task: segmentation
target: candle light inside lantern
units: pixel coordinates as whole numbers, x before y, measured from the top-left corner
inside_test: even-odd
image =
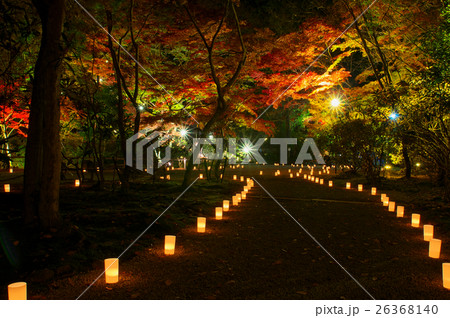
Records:
[[[377,190],[376,187],[372,187],[371,190],[371,195],[376,195]]]
[[[229,204],[230,204],[229,200],[224,200],[223,203],[223,212],[228,212],[229,210]]]
[[[413,227],[417,227],[415,228],[419,227],[420,223],[420,214],[412,214],[411,221],[411,226]]]
[[[246,192],[250,191],[249,190],[249,186],[244,186],[243,190]]]
[[[293,178],[293,174],[291,172],[290,174],[290,178]]]
[[[320,179],[320,184],[323,185],[324,183],[324,179]]]
[[[317,177],[316,176],[315,183],[319,183],[320,179]]]
[[[199,179],[203,179],[203,174],[200,174],[199,177]]]
[[[79,187],[80,185],[80,180],[76,179],[78,180],[75,180],[75,187]]]
[[[381,202],[384,202],[386,197],[386,194],[382,193],[381,196]]]
[[[361,184],[358,185],[358,190],[359,192],[363,191],[363,185]]]
[[[351,184],[352,183],[348,182],[346,184],[346,189],[350,189],[351,188]]]
[[[423,226],[424,234],[424,240],[427,241],[431,241],[429,240],[433,239],[434,233],[434,226],[428,224]]]
[[[262,175],[263,175],[263,171],[260,171],[259,174]]]
[[[104,260],[105,270],[105,279],[107,284],[117,283],[119,279],[119,259],[117,258],[109,258]]]
[[[222,207],[216,207],[215,210],[215,214],[216,220],[222,220],[223,212],[223,211]]]
[[[329,187],[333,187],[333,181],[329,181],[328,183]]]
[[[440,258],[441,245],[442,241],[438,239],[434,239],[434,238],[430,240],[429,247],[429,257],[438,259],[439,258]]]
[[[166,235],[165,238],[165,255],[174,255],[176,239],[176,236],[172,235]]]
[[[237,197],[239,204],[242,200],[241,195],[239,192],[237,195],[236,193],[236,199]]]
[[[242,190],[241,195],[242,200],[245,200],[246,198],[246,193],[247,192],[243,191]]]
[[[385,196],[383,203],[383,206],[389,206],[389,197]]]
[[[296,177],[299,177],[300,175],[301,174],[297,172],[296,175]]]
[[[4,184],[4,192],[5,192],[9,193],[11,189],[10,184]]]
[[[10,172],[12,175],[13,171],[13,168],[10,168],[9,170],[9,174]]]
[[[404,215],[404,206],[397,206],[397,217],[403,217]]]
[[[197,232],[200,233],[205,233],[206,225],[206,218],[204,217],[198,217],[197,220]]]
[[[392,201],[390,203],[389,201],[388,211],[391,212],[395,212],[395,203],[396,202]]]
[[[8,285],[8,299],[11,300],[27,300],[27,284],[24,282],[17,282]]]
[[[240,176],[240,181],[243,182],[244,182],[244,176]]]
[[[166,178],[168,180],[170,180],[170,175],[167,175]]]
[[[233,180],[237,180],[237,175],[233,175]]]
[[[443,287],[447,289],[450,289],[450,263],[443,263],[442,265],[443,273]]]
[[[308,177],[305,173],[304,175],[304,179],[307,179]]]

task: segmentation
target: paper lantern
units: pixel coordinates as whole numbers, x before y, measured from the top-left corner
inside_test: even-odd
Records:
[[[324,183],[324,179],[320,179],[320,184],[323,185]]]
[[[321,173],[323,172],[319,171],[319,175],[323,174]]]
[[[348,182],[346,184],[346,189],[350,189],[351,188],[351,184],[352,183]]]
[[[119,259],[117,258],[109,258],[104,260],[105,270],[105,279],[107,284],[117,283],[119,279]]]
[[[228,212],[229,210],[229,204],[230,204],[229,200],[224,200],[223,203],[223,212]]]
[[[83,173],[86,173],[88,171],[85,169],[84,168]],[[146,170],[146,169],[145,168],[145,170]]]
[[[215,210],[215,214],[216,220],[222,220],[223,212],[223,211],[222,207],[216,207]]]
[[[304,179],[308,179],[308,177],[305,173],[304,175]]]
[[[315,182],[315,183],[319,183],[319,181],[320,181],[318,177],[316,177]]]
[[[197,220],[197,232],[200,233],[205,233],[206,225],[206,218],[204,217],[198,217]]]
[[[442,265],[443,271],[443,287],[447,289],[450,289],[450,263],[443,263]]]
[[[291,172],[290,174],[290,178],[293,178],[293,174]]]
[[[288,169],[288,173],[291,173],[291,169]]]
[[[263,175],[263,171],[260,171],[259,174],[262,175]]]
[[[383,206],[389,206],[389,197],[386,196],[383,202]]]
[[[381,196],[381,202],[384,202],[386,197],[386,194],[382,193]]]
[[[423,226],[424,234],[424,240],[427,241],[431,241],[429,240],[433,239],[434,231],[434,226],[432,225],[425,225]]]
[[[75,187],[80,187],[80,180],[76,179],[78,180],[75,180]]]
[[[411,219],[411,226],[413,227],[417,227],[415,228],[419,227],[420,223],[420,214],[412,214]]]
[[[307,178],[309,180],[311,180],[311,176],[309,174]]]
[[[242,190],[241,195],[242,200],[245,200],[246,198],[246,193],[247,192],[243,191]]]
[[[200,174],[199,177],[199,179],[203,179],[203,174]]]
[[[8,299],[11,300],[27,300],[27,284],[24,282],[17,282],[8,285]]]
[[[236,193],[236,199],[237,197],[239,204],[242,200],[241,195],[239,192],[237,195]]]
[[[301,176],[300,175],[297,171],[296,176],[297,177]]]
[[[232,204],[233,206],[237,206],[239,202],[236,196],[233,196],[232,199]]]
[[[4,192],[5,192],[9,193],[10,191],[10,187],[11,189],[10,184],[4,184]]]
[[[166,178],[168,180],[170,180],[170,175],[167,175]]]
[[[333,181],[329,181],[328,183],[329,187],[333,187]]]
[[[404,206],[397,206],[397,217],[403,217],[404,215]]]
[[[358,185],[358,190],[359,192],[363,191],[363,185],[361,184]]]
[[[371,195],[376,195],[377,190],[376,187],[372,187],[371,190]]]
[[[440,258],[441,245],[442,241],[438,239],[434,239],[434,238],[430,240],[429,247],[429,257],[438,259],[439,258]]]
[[[390,212],[395,212],[395,203],[396,202],[392,201],[390,203],[389,201],[388,210]]]
[[[13,171],[13,168],[10,168],[9,170],[9,174],[10,172],[12,175]]]
[[[233,180],[237,180],[237,175],[233,175]]]
[[[172,235],[165,235],[165,242],[164,249],[165,255],[174,255],[176,239],[176,236]]]
[[[250,191],[249,190],[249,186],[244,186],[243,190],[246,192]]]
[[[243,182],[244,182],[244,176],[240,176],[240,181]]]

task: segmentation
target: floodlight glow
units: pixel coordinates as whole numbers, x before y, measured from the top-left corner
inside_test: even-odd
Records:
[[[340,106],[341,102],[338,98],[334,98],[331,102],[331,106],[335,108]]]
[[[187,136],[188,133],[186,129],[184,128],[183,127],[180,131],[180,134],[183,138]]]
[[[389,117],[391,120],[395,120],[398,119],[399,115],[395,112],[392,112],[389,116]]]

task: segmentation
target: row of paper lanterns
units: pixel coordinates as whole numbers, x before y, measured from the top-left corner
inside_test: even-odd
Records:
[[[440,255],[442,240],[434,238],[434,226],[428,224],[423,226],[423,232],[424,240],[429,242],[429,257],[432,258],[439,259]],[[383,192],[380,197],[383,206],[387,207],[389,212],[396,212],[396,216],[400,218],[404,217],[404,206],[396,205],[395,201],[390,201],[388,196]],[[443,263],[443,285],[445,289],[450,289],[450,263]],[[414,213],[411,216],[411,226],[416,228],[420,228],[420,214]],[[304,179],[323,185],[324,183],[324,179],[304,174]],[[371,195],[376,195],[377,191],[376,187],[371,187]],[[363,185],[358,183],[358,191],[361,192],[363,191]],[[346,182],[346,189],[352,189],[350,182]],[[329,187],[333,187],[333,181],[330,180],[328,183]]]
[[[105,278],[105,282],[108,284],[118,283],[119,279],[119,258],[108,258],[104,260],[105,272],[104,270]],[[17,282],[8,285],[8,300],[27,300],[27,286],[26,282]],[[254,186],[254,181],[247,177],[247,185],[243,187],[243,190],[232,197],[231,204],[233,206],[238,206],[242,201],[246,199],[248,191]],[[164,248],[164,255],[175,255],[176,235],[165,235]],[[223,212],[228,212],[230,209],[230,200],[223,200],[221,207],[215,207],[215,220],[222,220],[223,216]],[[206,233],[206,217],[197,217],[197,233]]]

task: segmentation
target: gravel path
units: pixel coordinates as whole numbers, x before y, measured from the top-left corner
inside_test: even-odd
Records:
[[[213,209],[207,221],[207,233],[198,234],[194,224],[177,234],[176,255],[164,256],[161,241],[147,251],[138,253],[132,260],[120,262],[120,283],[106,286],[103,276],[83,295],[82,299],[370,299],[369,292],[375,299],[450,299],[450,291],[443,289],[441,274],[442,263],[449,260],[448,238],[443,238],[443,249],[440,261],[428,257],[428,244],[422,240],[422,230],[413,228],[408,224],[411,211],[406,211],[406,218],[399,219],[382,207],[378,196],[372,196],[366,191],[360,193],[354,190],[332,189],[297,178],[289,179],[284,171],[284,177],[260,176],[254,173],[255,177],[304,228],[344,267],[345,271],[288,215],[257,184],[251,191],[247,199],[236,208],[231,209],[221,221],[215,220]],[[100,261],[96,270],[52,283],[48,294],[40,296],[50,299],[76,299],[103,270]]]

